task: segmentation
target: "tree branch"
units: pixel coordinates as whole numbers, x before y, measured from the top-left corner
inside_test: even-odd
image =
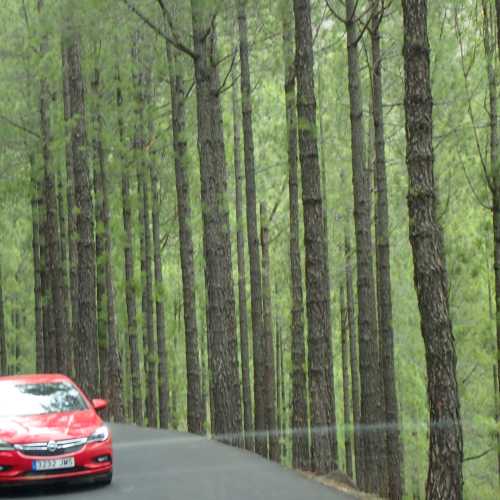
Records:
[[[217,90],[217,95],[219,95],[227,89],[232,87],[233,82],[226,89],[226,84],[230,75],[232,74],[232,71],[234,67],[237,55],[237,53],[236,46],[233,51],[231,63],[228,71],[224,78],[224,79],[221,86]]]
[[[40,135],[36,132],[20,124],[1,114],[0,115],[0,119],[2,119],[9,124],[14,127],[20,130],[37,138],[38,139],[40,139]]]
[[[271,213],[269,219],[269,225],[271,224],[274,217],[280,204],[283,199],[283,194],[287,185],[288,185],[288,181],[289,180],[285,179],[280,190],[278,197],[271,211]]]
[[[479,454],[464,458],[463,461],[464,462],[479,459],[483,457],[492,451],[493,451],[493,448],[490,448]]]
[[[487,163],[482,150],[477,130],[476,122],[472,106],[472,97],[470,93],[469,86],[468,73],[472,66],[467,71],[465,64],[465,54],[463,45],[462,34],[459,27],[457,11],[455,9],[455,28],[459,44],[461,64],[462,71],[464,78],[464,83],[467,100],[467,110],[473,129],[474,137],[485,181],[491,193],[493,193],[494,189],[492,179],[488,171]]]
[[[121,0],[129,9],[132,12],[144,22],[148,26],[160,36],[177,49],[182,52],[190,56],[191,58],[196,59],[198,58],[198,54],[185,45],[169,36],[167,33],[155,24],[149,19],[133,4],[128,0]]]

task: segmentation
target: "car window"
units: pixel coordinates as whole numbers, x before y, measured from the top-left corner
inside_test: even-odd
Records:
[[[0,401],[2,401],[0,408],[0,417],[5,417],[35,415],[86,410],[88,406],[77,388],[73,385],[67,382],[39,383],[2,382],[0,385]]]

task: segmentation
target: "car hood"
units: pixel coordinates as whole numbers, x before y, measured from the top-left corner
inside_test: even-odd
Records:
[[[46,414],[40,415],[5,418],[0,419],[0,440],[13,444],[21,444],[62,440],[66,439],[86,437],[92,434],[96,428],[102,425],[102,421],[98,415],[93,410]]]

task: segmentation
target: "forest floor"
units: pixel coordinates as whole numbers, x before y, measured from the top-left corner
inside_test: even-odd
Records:
[[[335,473],[327,475],[317,475],[313,473],[300,471],[300,474],[311,480],[314,480],[332,489],[337,492],[342,492],[349,495],[353,498],[364,500],[379,500],[377,496],[364,493],[358,490],[356,486],[349,477],[342,473]]]

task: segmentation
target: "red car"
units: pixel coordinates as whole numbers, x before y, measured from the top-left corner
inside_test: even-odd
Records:
[[[82,390],[68,377],[61,375],[28,375],[22,376],[0,377],[0,486],[90,479],[101,484],[110,484],[112,479],[112,442],[111,433],[100,417],[97,412],[107,407],[107,402],[99,399],[89,400]]]

